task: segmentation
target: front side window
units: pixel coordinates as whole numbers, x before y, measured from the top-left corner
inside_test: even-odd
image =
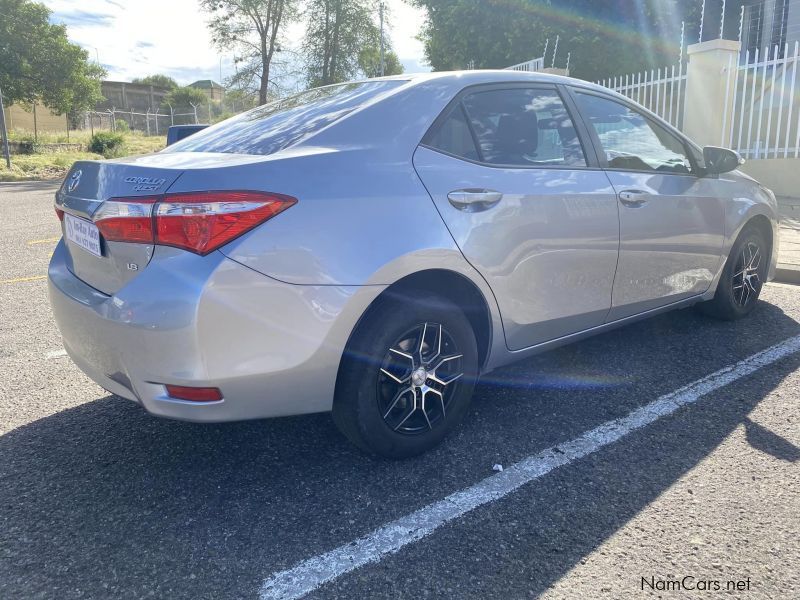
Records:
[[[455,106],[448,117],[437,129],[423,141],[427,145],[451,154],[495,165],[525,167],[586,166],[586,160],[574,126],[558,93],[553,90],[517,88],[475,92],[465,97],[460,105]]]
[[[666,129],[658,125],[640,113],[619,102],[591,94],[577,93],[577,100],[580,110],[597,134],[609,168],[639,171],[651,171],[680,174],[688,174],[692,172],[692,166],[682,142]]]

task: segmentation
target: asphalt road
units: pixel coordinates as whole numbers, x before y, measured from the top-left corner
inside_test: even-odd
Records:
[[[550,447],[564,445],[598,425],[622,417],[662,396],[800,333],[800,287],[769,285],[753,317],[739,323],[714,322],[690,309],[652,319],[523,362],[489,375],[479,388],[467,422],[444,445],[424,456],[404,462],[375,461],[357,452],[336,431],[328,415],[221,425],[197,425],[155,419],[133,403],[111,396],[82,375],[64,354],[49,312],[43,276],[59,230],[52,206],[52,184],[0,184],[0,598],[258,598],[261,586],[270,576],[359,538],[392,521],[493,476],[493,464],[508,466]],[[450,521],[393,554],[342,575],[312,591],[312,598],[628,598],[642,596],[669,598],[799,598],[800,587],[800,351],[740,378],[588,455],[556,468],[513,492]],[[690,582],[734,580],[749,588],[738,592],[651,590],[642,578],[663,586],[688,576]]]

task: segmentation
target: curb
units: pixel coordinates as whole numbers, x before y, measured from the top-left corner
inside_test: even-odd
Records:
[[[783,264],[779,264],[776,269],[774,282],[796,285],[800,285],[800,267],[792,265]]]

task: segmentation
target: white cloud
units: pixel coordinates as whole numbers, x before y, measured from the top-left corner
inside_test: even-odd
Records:
[[[424,60],[424,51],[422,42],[416,39],[425,17],[424,11],[411,6],[402,0],[388,0],[387,4],[390,10],[391,26],[390,33],[394,48],[400,59],[408,69],[410,65],[417,64],[415,72],[431,70],[428,66],[423,66]]]
[[[212,46],[206,23],[206,17],[195,0],[43,0],[53,12],[52,21],[67,24],[69,38],[82,46],[107,69],[109,80],[124,80],[156,73],[171,75],[183,85],[198,79],[220,79],[220,59],[222,59],[222,76],[227,77],[233,69],[232,56],[221,56]],[[424,63],[422,44],[415,37],[423,20],[423,13],[400,0],[388,0],[391,22],[390,39],[407,72],[428,71]],[[294,39],[302,34],[302,28],[294,27],[292,33]]]

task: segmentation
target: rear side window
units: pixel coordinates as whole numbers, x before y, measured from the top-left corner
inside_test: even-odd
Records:
[[[472,160],[479,160],[479,156],[462,106],[459,104],[454,108],[449,116],[425,141],[427,145],[447,153]]]
[[[527,88],[512,88],[476,92],[465,97],[462,103],[433,135],[428,136],[426,144],[446,152],[473,159],[473,152],[479,161],[496,165],[525,167],[574,166],[586,166],[586,160],[573,123],[558,93],[554,90]],[[473,143],[473,136],[457,133],[470,126],[478,145]]]
[[[312,89],[290,97],[263,105],[201,131],[167,148],[164,152],[211,152],[266,155],[280,151],[319,131],[381,95],[391,91],[404,83],[404,79],[340,84]]]

